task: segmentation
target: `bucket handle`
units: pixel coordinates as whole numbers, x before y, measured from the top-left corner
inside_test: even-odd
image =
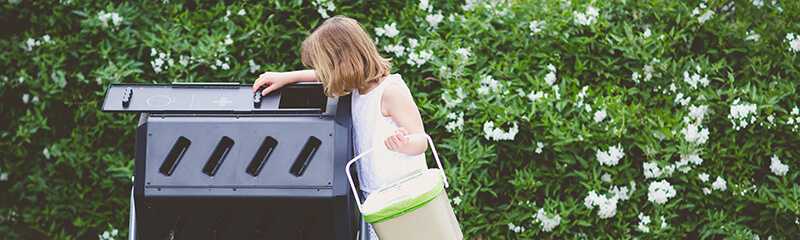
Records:
[[[367,150],[356,156],[346,164],[345,171],[347,175],[349,182],[350,187],[355,198],[359,211],[363,213],[362,204],[360,199],[358,196],[358,192],[354,184],[352,176],[350,170],[351,165],[373,151],[374,147],[368,150]],[[411,136],[415,136],[419,135],[424,136],[427,140],[431,148],[433,155],[441,174],[446,188],[450,186],[444,172],[443,166],[439,158],[433,142],[430,136],[424,133],[417,133],[413,134],[406,135],[407,138]]]

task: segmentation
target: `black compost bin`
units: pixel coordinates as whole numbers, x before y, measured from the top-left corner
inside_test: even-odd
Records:
[[[111,112],[141,112],[137,129],[135,151],[135,176],[133,194],[135,209],[130,232],[139,239],[355,239],[358,224],[358,217],[343,169],[353,155],[349,97],[327,98],[320,83],[305,83],[290,85],[266,96],[252,93],[249,85],[215,83],[195,84],[115,84],[108,89],[102,109]]]

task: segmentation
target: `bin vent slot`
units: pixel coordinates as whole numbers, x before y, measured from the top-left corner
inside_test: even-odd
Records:
[[[164,175],[171,176],[176,168],[181,159],[187,151],[191,143],[189,139],[183,136],[180,136],[173,145],[160,167],[159,172]]]
[[[299,154],[295,160],[290,170],[290,173],[298,177],[302,175],[306,169],[314,155],[321,145],[321,141],[317,138],[313,136],[310,136]]]
[[[295,86],[289,86],[282,89],[278,108],[281,109],[317,109],[324,111],[327,98],[324,94],[321,86],[317,85],[297,85]]]
[[[223,136],[218,143],[208,160],[204,166],[202,171],[209,176],[214,176],[223,162],[225,158],[230,152],[235,142],[230,138],[226,136]]]
[[[277,140],[270,136],[267,136],[263,141],[257,151],[250,163],[248,165],[246,171],[249,174],[254,177],[259,175],[263,167],[266,163],[268,159],[278,144]]]

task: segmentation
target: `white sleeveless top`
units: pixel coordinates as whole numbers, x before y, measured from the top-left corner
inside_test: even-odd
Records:
[[[374,88],[362,96],[356,88],[352,93],[352,116],[354,131],[355,150],[357,155],[374,147],[372,151],[357,162],[357,167],[361,190],[367,192],[373,192],[388,184],[401,179],[419,169],[427,169],[424,153],[419,155],[413,156],[389,150],[385,147],[384,140],[393,134],[398,127],[396,123],[389,117],[382,116],[381,107],[381,98],[385,88],[390,85],[396,84],[406,91],[410,91],[399,74],[391,74],[384,79]]]

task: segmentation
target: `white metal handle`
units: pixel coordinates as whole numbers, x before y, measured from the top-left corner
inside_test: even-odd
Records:
[[[359,211],[363,213],[362,204],[360,199],[356,188],[351,175],[350,169],[351,165],[373,151],[375,147],[373,147],[363,152],[356,156],[346,164],[345,171],[347,175],[351,189],[356,200],[357,206],[359,209]],[[446,176],[444,172],[443,166],[439,158],[433,142],[430,136],[426,134],[422,133],[412,134],[406,135],[406,137],[416,136],[420,135],[426,138],[430,146],[435,160],[442,176],[446,189],[449,185]]]

